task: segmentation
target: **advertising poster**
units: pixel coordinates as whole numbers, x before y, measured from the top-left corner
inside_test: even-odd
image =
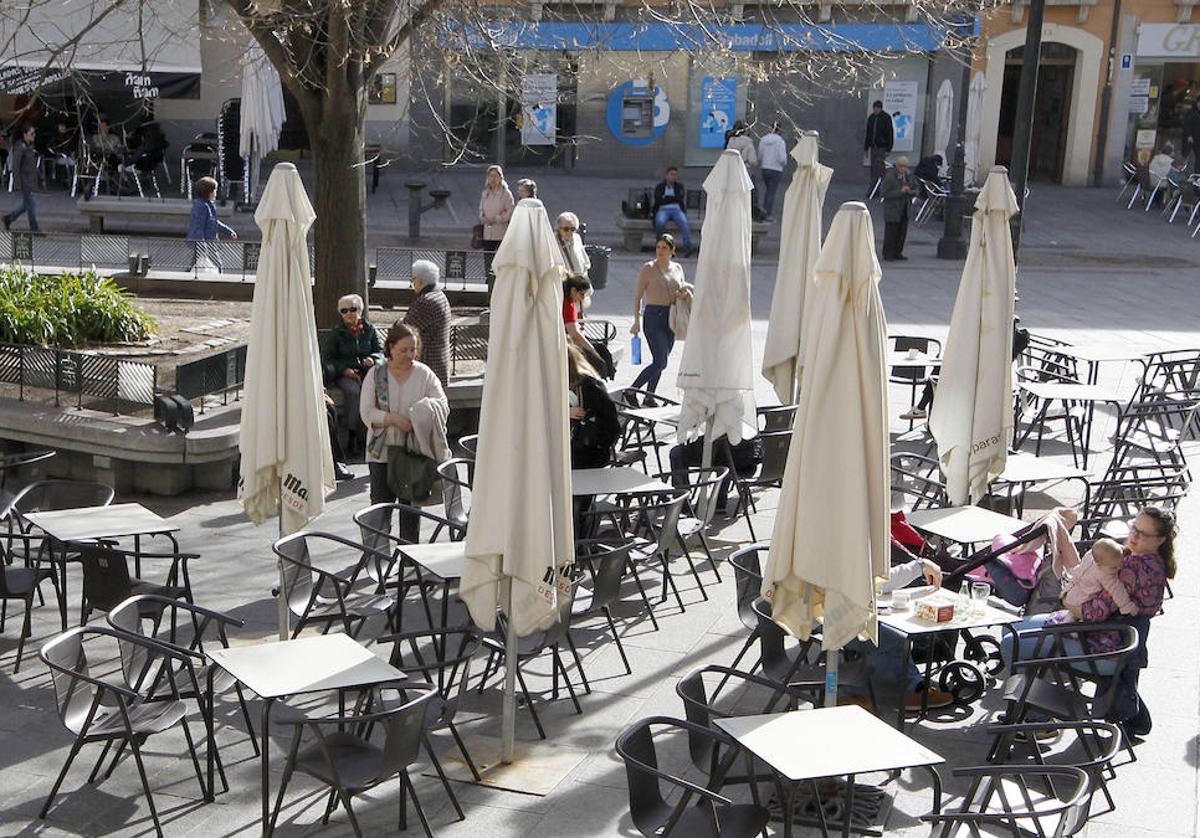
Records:
[[[719,77],[707,76],[702,80],[699,143],[700,148],[711,148],[720,149],[724,147],[725,135],[735,122],[737,82],[736,77]]]
[[[884,111],[890,114],[893,120],[894,139],[893,152],[911,152],[914,148],[915,118],[917,111],[918,81],[889,81],[885,83],[882,98]]]
[[[537,146],[556,145],[557,99],[557,75],[552,73],[526,74],[522,80],[521,100],[522,104],[521,141],[524,146]]]

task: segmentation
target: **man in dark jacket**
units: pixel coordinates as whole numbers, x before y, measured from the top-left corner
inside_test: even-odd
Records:
[[[884,175],[886,157],[892,150],[894,139],[892,117],[883,110],[883,101],[876,100],[873,104],[871,113],[867,118],[863,150],[869,154],[870,164],[870,181],[868,185],[868,195]]]
[[[1192,163],[1196,169],[1200,171],[1200,160],[1192,159],[1193,155],[1200,156],[1200,98],[1199,96],[1185,114],[1182,121],[1182,132],[1183,136],[1182,153],[1186,162]]]
[[[27,213],[30,230],[35,232],[39,230],[36,214],[36,206],[33,193],[37,186],[37,157],[33,146],[35,131],[33,125],[25,125],[20,131],[20,135],[12,151],[10,168],[13,174],[13,190],[20,193],[22,197],[21,202],[14,211],[3,216],[3,225],[6,230],[10,228],[13,221],[23,214]]]
[[[882,257],[885,261],[906,260],[902,253],[905,242],[909,217],[909,212],[913,191],[913,179],[909,169],[908,157],[902,156],[897,158],[892,169],[885,174],[882,184],[885,226]]]
[[[652,211],[656,239],[665,232],[667,223],[672,221],[678,226],[682,239],[682,244],[685,254],[691,250],[691,238],[690,227],[686,214],[686,191],[682,183],[677,180],[678,168],[672,165],[666,171],[664,180],[657,184],[654,189]]]

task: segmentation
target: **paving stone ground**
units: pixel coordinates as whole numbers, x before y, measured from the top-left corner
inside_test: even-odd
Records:
[[[624,771],[611,746],[622,727],[643,716],[683,714],[675,689],[680,675],[706,662],[729,663],[745,637],[734,611],[733,570],[721,562],[722,583],[703,565],[708,601],[685,572],[678,576],[688,610],[660,607],[661,630],[653,633],[629,594],[616,616],[634,668],[627,676],[599,621],[585,623],[578,636],[593,692],[581,698],[584,714],[576,717],[567,700],[539,704],[552,742],[586,752],[585,758],[544,798],[459,784],[466,821],[457,821],[437,780],[414,774],[417,789],[438,836],[472,835],[609,836],[637,834],[630,821]],[[1160,348],[1200,346],[1200,241],[1150,213],[1120,211],[1113,190],[1068,190],[1035,186],[1019,280],[1019,314],[1031,330],[1084,343]],[[1156,721],[1153,733],[1137,749],[1137,762],[1121,766],[1110,786],[1118,808],[1088,822],[1087,837],[1197,835],[1200,720],[1199,516],[1194,496],[1184,502],[1175,595],[1154,623],[1143,689]],[[92,786],[84,781],[99,748],[90,745],[72,770],[47,821],[36,815],[71,744],[57,719],[48,673],[33,659],[13,676],[16,622],[12,608],[0,652],[0,835],[141,835],[152,831],[133,764],[123,761],[109,780]],[[229,495],[191,495],[181,499],[135,497],[180,524],[180,544],[201,554],[192,576],[198,602],[245,618],[238,643],[270,636],[274,621],[272,541],[274,525],[251,525]],[[258,768],[231,700],[221,703],[219,737],[232,789],[203,805],[178,731],[149,741],[147,767],[167,835],[253,835],[258,828]],[[908,263],[886,266],[882,291],[892,332],[944,336],[961,266],[935,260],[933,226],[912,231]],[[958,766],[982,761],[987,745],[980,727],[997,707],[989,698],[968,715],[921,724],[914,735]],[[930,808],[930,790],[922,774],[907,773],[886,785],[885,832],[890,835],[929,834],[918,818]],[[324,797],[313,783],[297,778],[289,790],[281,834],[349,835],[345,814],[338,813],[327,828],[319,825]],[[608,289],[597,294],[593,314],[611,317],[627,329],[638,257],[616,255]],[[555,175],[541,178],[548,205],[570,194],[573,206],[608,207],[619,191],[616,179],[589,182]],[[367,503],[364,465],[355,481],[340,486],[316,527],[353,537],[352,513]],[[355,806],[369,835],[396,830],[396,786],[391,783]],[[762,350],[775,268],[770,255],[754,263],[753,306],[756,350]],[[467,735],[496,735],[500,695],[491,688],[466,703],[462,728]],[[721,556],[750,540],[743,519],[722,520],[716,542]],[[33,646],[54,635],[58,619],[52,607],[35,609]],[[777,493],[762,493],[754,526],[761,538],[770,533]],[[1104,465],[1112,416],[1103,413],[1093,435],[1097,469]],[[1104,367],[1102,377],[1130,388],[1137,370],[1129,363]],[[859,192],[856,183],[835,183],[826,211]],[[664,763],[682,770],[688,760],[680,742],[673,742]],[[531,665],[533,689],[549,686],[545,661]],[[892,387],[892,417],[909,404],[906,389]],[[517,736],[532,740],[533,727],[522,713]],[[662,382],[671,394],[679,350]],[[381,206],[373,205],[373,228],[388,225]],[[618,378],[627,382],[637,372],[625,363]],[[758,390],[764,404],[772,401],[765,383]],[[1065,457],[1065,448],[1053,445],[1050,456]],[[908,426],[897,421],[891,429],[899,436]],[[420,829],[410,811],[409,835]]]

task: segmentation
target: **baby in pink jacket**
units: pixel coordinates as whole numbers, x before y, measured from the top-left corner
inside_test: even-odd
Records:
[[[1124,558],[1123,548],[1115,540],[1105,538],[1097,541],[1072,572],[1070,584],[1062,596],[1063,604],[1076,620],[1081,618],[1081,606],[1103,590],[1107,592],[1122,614],[1136,615],[1139,611],[1118,577]]]

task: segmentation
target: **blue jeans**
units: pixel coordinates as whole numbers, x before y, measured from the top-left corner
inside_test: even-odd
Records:
[[[763,211],[769,216],[773,215],[773,207],[778,188],[783,178],[783,172],[763,168],[761,172],[765,187],[765,193],[763,201]]]
[[[29,191],[21,191],[22,199],[16,210],[15,210],[8,215],[9,222],[15,221],[20,215],[27,213],[30,231],[38,232],[39,228],[36,216],[36,205],[33,192]]]
[[[1044,640],[1039,644],[1040,637],[1033,636],[1023,636],[1019,642],[1019,654],[1021,660],[1049,657],[1056,653],[1053,648],[1057,642],[1061,641],[1063,651],[1067,656],[1083,655],[1086,650],[1078,639],[1069,635],[1054,639]],[[1010,673],[1013,659],[1016,636],[1012,631],[1004,631],[1001,638],[1000,651],[1005,670]],[[1010,628],[1014,630],[1036,630],[1044,627],[1054,612],[1030,616],[1021,621],[1011,624]],[[1084,666],[1083,670],[1090,673],[1092,664],[1100,675],[1112,675],[1116,664],[1109,660],[1100,660]]]
[[[912,692],[917,690],[922,680],[921,674],[910,656],[906,662],[904,653],[906,637],[903,633],[881,623],[878,626],[878,646],[856,639],[847,644],[845,648],[863,655],[867,658],[873,679],[890,684],[902,685],[905,692]],[[839,686],[839,692],[844,695],[855,697],[864,697],[866,687],[857,685],[843,687]]]
[[[652,360],[639,374],[631,386],[635,388],[655,392],[662,374],[666,366],[675,341],[674,335],[669,326],[670,306],[645,305],[642,319],[642,333],[650,349]]]
[[[667,223],[672,221],[679,227],[683,247],[691,248],[691,235],[689,223],[682,207],[678,204],[668,204],[660,207],[655,215],[654,221],[655,235],[661,235],[666,229]]]

